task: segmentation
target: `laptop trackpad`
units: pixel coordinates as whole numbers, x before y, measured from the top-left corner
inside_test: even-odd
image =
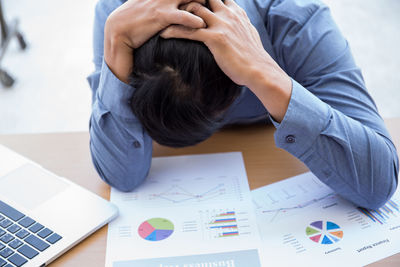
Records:
[[[65,190],[70,185],[63,181],[56,176],[33,164],[27,164],[22,166],[14,171],[0,178],[0,195],[4,196],[22,206],[28,209],[34,209],[38,206],[54,196]]]

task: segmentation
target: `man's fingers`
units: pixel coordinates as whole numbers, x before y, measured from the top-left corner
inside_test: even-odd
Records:
[[[186,39],[202,42],[204,42],[206,38],[207,33],[202,29],[196,29],[190,28],[180,25],[171,25],[164,30],[162,31],[161,36],[162,38],[169,39],[171,38]]]
[[[216,17],[214,13],[206,7],[198,3],[192,2],[188,4],[182,6],[181,9],[193,14],[203,19],[207,25],[211,25],[215,19]]]
[[[186,11],[182,10],[177,10],[168,14],[168,23],[171,24],[177,24],[196,29],[199,28],[203,28],[207,27],[205,22],[201,17]]]
[[[204,5],[206,4],[206,0],[177,0],[179,6],[180,5],[187,4],[191,2],[196,2],[201,4]]]
[[[237,6],[237,4],[232,0],[224,0],[225,5],[230,7],[233,6]]]
[[[208,1],[210,6],[210,7],[213,12],[215,12],[224,8],[226,8],[226,7],[223,1],[221,0],[210,0]]]
[[[239,14],[246,14],[246,13],[235,1],[231,0],[225,0],[225,2],[226,6],[232,9],[232,10],[236,10]]]

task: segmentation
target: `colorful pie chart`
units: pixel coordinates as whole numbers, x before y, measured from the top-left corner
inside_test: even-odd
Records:
[[[145,221],[139,226],[138,231],[139,236],[146,240],[151,241],[160,241],[165,239],[169,237],[174,231],[174,226],[172,222],[166,219],[162,218],[153,218]]]
[[[311,240],[314,242],[325,245],[333,244],[339,242],[343,237],[343,232],[339,226],[336,223],[328,221],[324,221],[320,220],[322,221],[316,221],[307,226],[306,230],[306,234],[309,238]]]

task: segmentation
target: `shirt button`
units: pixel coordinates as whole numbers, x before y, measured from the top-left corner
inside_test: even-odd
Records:
[[[289,143],[295,143],[296,141],[296,139],[294,135],[290,135],[286,136],[286,142]]]
[[[135,141],[133,144],[135,148],[140,148],[141,146],[141,145],[139,141]]]

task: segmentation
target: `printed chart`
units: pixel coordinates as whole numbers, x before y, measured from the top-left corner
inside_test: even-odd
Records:
[[[253,230],[252,224],[250,219],[250,215],[247,210],[243,210],[238,208],[222,208],[220,209],[212,209],[199,211],[199,215],[203,231],[203,236],[204,240],[231,240],[240,238],[241,239],[249,237],[253,235]]]
[[[335,223],[328,221],[315,221],[310,224],[306,229],[306,234],[309,238],[312,241],[317,243],[326,245],[335,243],[340,241],[343,237],[343,232],[339,226]]]
[[[186,206],[196,204],[220,203],[230,201],[243,201],[243,187],[237,176],[225,176],[221,175],[216,177],[207,177],[203,176],[193,177],[186,177],[182,178],[176,177],[168,180],[153,176],[149,176],[146,183],[141,186],[137,191],[125,194],[122,200],[126,202],[138,201],[143,205],[147,207],[174,206]]]
[[[245,198],[249,197],[249,187],[246,179],[243,179],[246,175],[241,156],[237,157],[230,157],[233,153],[229,156],[232,160],[231,162],[224,162],[225,154],[197,155],[189,157],[176,157],[152,158],[152,167],[145,182],[134,191],[123,195],[121,200],[127,203],[136,202],[140,202],[141,206],[152,208],[156,208],[170,206],[190,206],[194,204],[203,205],[229,202],[234,201],[242,202]]]
[[[337,197],[335,193],[321,182],[314,176],[300,176],[295,180],[287,179],[275,184],[270,185],[263,190],[253,190],[252,192],[254,205],[259,212],[263,213],[263,217],[270,223],[282,220],[287,220],[289,216],[295,216],[302,213],[304,210],[312,208],[316,206],[322,206],[331,203],[337,199]]]
[[[217,237],[227,237],[238,236],[239,234],[237,221],[236,216],[236,212],[234,211],[230,211],[222,213],[216,215],[214,219],[209,223],[209,229],[215,230],[217,233]]]
[[[382,208],[375,210],[369,210],[362,208],[359,207],[358,210],[374,222],[376,223],[383,224],[387,222],[390,218],[393,218],[400,217],[400,201],[394,200],[389,200]]]
[[[376,210],[369,210],[358,207],[336,194],[327,186],[318,181],[312,173],[305,173],[252,191],[260,231],[266,251],[274,250],[273,255],[266,256],[265,262],[272,261],[281,261],[283,266],[297,266],[298,262],[307,262],[309,266],[363,266],[388,256],[400,252],[400,191],[396,192],[384,206]]]
[[[163,200],[170,203],[176,204],[188,202],[200,202],[212,199],[226,196],[227,192],[227,189],[224,182],[216,185],[209,188],[205,188],[203,192],[196,192],[192,189],[187,189],[178,184],[171,185],[169,188],[162,192],[151,194],[148,195],[148,200]],[[201,181],[201,178],[196,179]]]
[[[258,251],[260,244],[257,222],[251,200],[251,195],[241,152],[152,158],[151,168],[145,181],[132,192],[121,192],[114,188],[111,189],[110,201],[119,207],[120,216],[109,224],[107,243],[106,267],[127,266],[131,267],[158,266],[256,266],[260,267]]]
[[[174,231],[174,226],[172,222],[166,219],[162,218],[154,218],[147,220],[140,225],[138,229],[138,232],[139,236],[146,240],[151,241],[160,241],[165,239],[169,237]]]

